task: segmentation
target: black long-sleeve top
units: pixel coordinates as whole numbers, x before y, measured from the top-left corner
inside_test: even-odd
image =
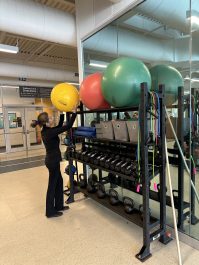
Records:
[[[55,127],[51,128],[44,125],[42,130],[41,133],[43,142],[46,150],[46,154],[45,163],[48,164],[54,164],[61,161],[62,160],[60,148],[59,149],[60,140],[58,136],[60,134],[72,128],[74,122],[77,114],[73,113],[69,121],[66,125],[63,126],[64,118],[64,114],[61,114],[60,117],[59,124]]]

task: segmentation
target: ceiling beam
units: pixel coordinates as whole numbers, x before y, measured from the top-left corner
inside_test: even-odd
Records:
[[[47,43],[48,42],[44,42],[32,52],[30,56],[27,57],[25,61],[28,61],[34,57],[38,51],[42,49]]]
[[[38,55],[36,56],[34,60],[39,58],[46,54],[48,52],[52,49],[54,48],[55,44],[52,44],[49,46],[43,51]]]
[[[56,0],[57,3],[60,3],[65,5],[66,6],[75,8],[73,7],[75,7],[75,3],[69,2],[70,1],[60,0]]]
[[[3,43],[5,39],[6,35],[6,32],[1,32],[0,35],[0,43]]]

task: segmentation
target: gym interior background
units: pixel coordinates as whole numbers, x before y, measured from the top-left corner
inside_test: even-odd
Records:
[[[39,128],[30,129],[30,122],[35,119],[40,112],[47,111],[53,117],[52,124],[56,124],[59,114],[50,101],[48,93],[43,96],[23,96],[19,94],[23,88],[38,87],[48,90],[58,83],[63,82],[70,82],[79,87],[79,83],[88,75],[97,72],[102,72],[112,60],[123,56],[136,58],[142,60],[149,69],[158,64],[164,64],[173,66],[180,72],[184,80],[184,93],[186,97],[186,105],[183,117],[185,122],[184,135],[189,137],[184,147],[188,156],[192,153],[196,171],[194,182],[197,190],[199,190],[198,174],[199,160],[198,147],[199,143],[197,137],[193,137],[193,131],[199,132],[199,124],[198,113],[194,114],[190,103],[194,97],[194,104],[198,109],[199,72],[198,68],[199,40],[199,4],[198,0],[183,0],[180,4],[176,1],[169,0],[123,1],[70,0],[65,1],[55,0],[16,1],[20,11],[17,15],[13,0],[8,1],[0,0],[0,16],[7,22],[0,27],[0,43],[19,47],[19,51],[16,55],[0,52],[0,168],[3,174],[7,162],[12,160],[14,165],[17,160],[22,158],[30,160],[34,157],[44,157],[45,152],[41,141]],[[184,168],[184,181],[183,196],[187,206],[185,210],[189,213],[183,221],[183,226],[179,231],[199,241],[199,206],[191,188],[190,178]],[[31,9],[35,23],[40,10],[45,10],[48,19],[54,21],[66,16],[68,21],[63,20],[63,25],[67,25],[66,40],[61,39],[65,30],[64,26],[59,28],[60,32],[52,36],[55,25],[43,35],[39,31],[35,32],[28,29],[26,22]],[[177,128],[178,112],[176,106],[178,99],[176,97],[176,102],[167,108],[171,116],[175,129]],[[134,198],[138,204],[142,204],[142,198],[123,188],[118,188],[119,196],[126,196]],[[174,189],[178,191],[178,166],[170,164]],[[168,146],[172,149],[175,144],[175,139],[167,123],[167,138]],[[85,124],[90,126],[91,122],[97,118],[96,114],[85,114]],[[153,215],[158,217],[158,203],[150,199],[150,206],[153,210]],[[167,207],[167,223],[173,227],[171,207]],[[23,21],[21,30],[16,22],[16,28],[11,27],[12,22],[16,20]],[[10,15],[10,22],[4,18],[8,12],[15,15]],[[155,191],[154,185],[157,181],[155,177],[152,182],[151,189]],[[62,145],[61,150],[65,152],[66,146]],[[193,118],[196,124],[193,129]],[[24,11],[24,17],[19,13]],[[172,158],[177,154],[170,154]],[[116,112],[112,119],[117,117]],[[100,117],[105,120],[105,115]],[[37,23],[43,23],[39,19]],[[62,143],[65,135],[62,135]],[[195,219],[191,222],[193,215]],[[75,25],[76,18],[77,28]]]

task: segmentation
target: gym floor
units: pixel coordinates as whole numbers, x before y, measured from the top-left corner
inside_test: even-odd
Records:
[[[142,245],[142,229],[131,223],[129,223],[121,217],[96,203],[90,199],[85,199],[82,194],[76,194],[76,202],[70,205],[70,210],[61,217],[52,219],[47,219],[44,214],[45,210],[45,198],[48,176],[46,168],[43,166],[0,174],[0,185],[1,189],[0,196],[0,264],[3,265],[72,265],[91,265],[95,264],[114,265],[122,265],[141,264],[134,256],[140,249]],[[156,241],[152,243],[151,251],[153,256],[149,260],[144,263],[147,265],[160,265],[178,264],[176,245],[175,240],[165,246]],[[185,244],[181,243],[181,248],[184,265],[197,265],[199,258],[199,252]],[[66,164],[62,163],[62,173]],[[63,174],[65,182],[67,181],[66,175]]]

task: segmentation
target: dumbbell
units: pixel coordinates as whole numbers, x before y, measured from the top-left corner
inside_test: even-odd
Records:
[[[117,164],[116,162],[115,169],[115,171],[120,172],[121,170],[121,166],[126,160],[126,158],[122,157],[120,161],[119,160]]]
[[[83,161],[88,162],[89,160],[89,158],[88,158],[92,153],[94,151],[90,150],[87,152],[86,153],[83,157]]]
[[[119,199],[118,192],[116,190],[112,189],[110,189],[109,192],[109,201],[111,205],[117,205],[119,203]]]
[[[96,155],[97,151],[92,151],[88,153],[87,154],[84,158],[85,163],[86,162],[90,162],[92,156],[93,157]]]
[[[134,208],[134,200],[130,198],[125,196],[123,199],[124,209],[126,213],[131,214],[133,212]]]
[[[93,174],[92,174],[88,177],[87,190],[89,193],[93,193],[96,192],[96,185],[98,181],[97,175]]]
[[[141,220],[143,221],[143,207],[142,203],[139,207],[139,211]],[[149,215],[151,218],[151,210],[149,207]]]
[[[121,173],[124,173],[125,175],[125,171],[127,167],[128,166],[129,166],[131,162],[131,159],[130,158],[126,158],[126,160],[121,166],[121,170],[120,168]]]
[[[117,156],[113,155],[111,155],[105,162],[105,168],[107,169],[111,168],[110,167],[111,162],[115,160]]]
[[[100,158],[100,162],[99,162],[101,167],[105,167],[105,164],[106,160],[110,157],[109,153],[108,155],[106,154]]]
[[[97,151],[95,152],[89,156],[89,159],[90,163],[94,164],[94,161],[97,156],[99,156],[100,153],[101,152]]]
[[[136,175],[137,171],[137,164],[136,163],[132,161],[131,164],[126,167],[125,174],[128,175],[132,175],[130,176]]]
[[[105,187],[103,183],[99,183],[97,186],[97,194],[98,198],[105,198],[106,194],[105,189]]]
[[[93,164],[98,165],[99,165],[100,161],[100,159],[105,155],[103,153],[99,153],[99,155],[94,158],[93,163]]]
[[[115,171],[115,167],[117,163],[121,161],[121,159],[119,155],[117,155],[114,160],[111,161],[110,165],[110,169]]]
[[[82,152],[80,156],[80,159],[84,161],[84,157],[90,152],[90,150],[86,150]]]
[[[80,174],[79,177],[79,184],[80,188],[86,188],[87,184],[86,177],[85,178],[84,174]]]

